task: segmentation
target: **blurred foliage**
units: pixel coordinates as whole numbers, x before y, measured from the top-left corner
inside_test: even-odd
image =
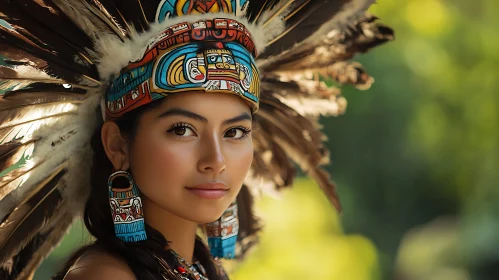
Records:
[[[498,19],[493,16],[499,4],[496,0],[470,1],[459,0],[451,1],[424,0],[412,1],[384,0],[375,5],[371,11],[396,30],[396,41],[373,51],[360,59],[377,80],[370,91],[360,93],[354,90],[344,91],[349,103],[347,114],[339,118],[325,120],[326,133],[330,136],[329,146],[334,162],[331,169],[336,176],[345,206],[344,224],[346,232],[358,232],[366,235],[375,243],[379,251],[385,279],[423,279],[398,266],[397,258],[414,260],[413,269],[420,270],[433,266],[431,258],[426,258],[426,262],[417,263],[414,256],[406,256],[399,246],[402,239],[409,242],[405,234],[413,227],[431,227],[436,216],[449,215],[457,218],[454,232],[458,239],[451,247],[456,253],[445,257],[451,263],[470,272],[470,279],[499,279],[498,205],[499,199],[497,184],[499,163],[498,114],[499,98],[497,94],[499,87],[497,80],[499,53]],[[425,242],[417,243],[421,250],[432,250],[437,235],[424,235]],[[438,279],[460,279],[442,277]]]
[[[380,273],[377,254],[374,245],[364,237],[356,234],[346,235],[342,231],[339,218],[317,185],[309,180],[298,180],[291,191],[285,191],[280,199],[266,197],[258,203],[259,216],[266,222],[258,247],[235,271],[232,278],[238,280],[257,279],[380,279]]]
[[[499,279],[499,171],[499,83],[496,77],[499,73],[499,19],[495,15],[499,9],[498,0],[405,0],[382,0],[370,10],[395,30],[397,40],[358,58],[377,81],[369,91],[363,92],[347,87],[343,91],[349,103],[346,116],[323,119],[324,131],[330,137],[327,145],[331,152],[332,164],[329,168],[337,182],[344,207],[344,213],[340,220],[320,192],[309,181],[299,180],[294,189],[284,193],[282,199],[264,198],[257,204],[266,224],[260,244],[242,264],[231,264],[233,279],[329,279],[362,280],[394,279],[401,280],[480,280]],[[37,273],[35,279],[47,279],[54,267],[61,264],[68,252],[85,241],[81,224],[77,225]]]

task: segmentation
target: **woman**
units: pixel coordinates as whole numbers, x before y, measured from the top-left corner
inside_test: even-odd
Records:
[[[14,88],[3,96],[1,141],[2,191],[1,195],[0,258],[6,279],[17,279],[29,276],[43,258],[60,239],[71,222],[83,210],[85,225],[97,241],[77,252],[55,279],[227,279],[217,259],[242,255],[253,243],[257,226],[251,211],[251,195],[245,183],[255,186],[255,177],[279,188],[290,186],[295,173],[293,161],[317,180],[336,208],[340,209],[333,185],[320,167],[328,158],[314,116],[343,113],[345,102],[335,90],[325,88],[321,82],[303,79],[309,71],[323,73],[341,82],[366,87],[372,80],[357,64],[348,64],[341,61],[393,38],[392,30],[375,22],[375,18],[363,13],[372,1],[362,0],[349,1],[188,1],[184,0],[132,1],[34,1],[1,2],[0,15],[7,23],[0,30],[4,45],[0,51],[11,68],[0,67],[1,89]],[[6,169],[31,154],[28,164]],[[200,227],[207,240],[196,235]]]
[[[253,159],[253,149],[251,137],[252,117],[250,108],[241,98],[234,95],[200,92],[186,92],[163,99],[143,108],[134,110],[122,119],[104,123],[100,133],[96,134],[94,163],[96,168],[92,177],[92,189],[85,213],[87,229],[98,239],[97,244],[77,254],[78,260],[67,272],[65,279],[110,279],[109,274],[122,280],[148,276],[152,279],[161,279],[156,267],[146,268],[155,262],[154,256],[169,253],[164,259],[174,259],[178,255],[189,264],[203,261],[190,271],[204,275],[202,266],[210,279],[224,279],[222,272],[211,262],[208,250],[199,241],[195,250],[196,232],[199,224],[207,224],[218,219],[236,198]],[[106,188],[102,188],[102,181],[109,177],[109,171],[113,169],[118,170],[128,170],[139,189],[143,213],[148,226],[147,233],[149,240],[138,242],[138,245],[120,246],[120,241],[116,239],[112,221],[106,206],[109,202]],[[150,246],[151,252],[144,253],[144,246]],[[116,257],[117,249],[113,245],[124,250]]]

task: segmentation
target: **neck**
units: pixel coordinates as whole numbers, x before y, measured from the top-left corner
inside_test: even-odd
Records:
[[[144,216],[145,222],[161,233],[169,243],[169,248],[173,249],[180,256],[190,263],[192,263],[193,255],[194,251],[197,223],[184,219],[166,210],[145,197],[142,198],[143,204]]]

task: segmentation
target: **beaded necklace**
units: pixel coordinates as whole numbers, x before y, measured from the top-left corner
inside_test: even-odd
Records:
[[[185,271],[184,267],[187,267],[194,276],[195,278],[193,279],[198,280],[208,280],[207,276],[205,278],[206,272],[204,268],[199,262],[199,261],[194,262],[194,264],[191,264],[184,259],[174,251],[172,249],[171,251],[177,259],[183,265],[177,267],[176,270],[179,271],[181,275],[184,274],[190,274],[186,271]],[[185,278],[188,279],[190,278]]]
[[[168,252],[171,253],[178,262],[175,267],[171,267],[166,261],[159,257],[156,257],[158,263],[162,266],[163,270],[163,275],[164,279],[170,279],[171,276],[179,277],[183,280],[210,280],[206,276],[206,272],[203,266],[197,261],[191,264],[184,259],[173,250],[169,249]]]

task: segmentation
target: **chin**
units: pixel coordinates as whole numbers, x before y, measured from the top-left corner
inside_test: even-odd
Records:
[[[210,223],[215,221],[221,217],[227,207],[216,206],[212,205],[211,206],[207,205],[197,205],[188,209],[184,217],[187,219],[200,224]]]
[[[185,200],[187,207],[183,209],[185,211],[183,216],[187,219],[195,222],[201,224],[209,223],[213,222],[217,220],[223,215],[224,211],[228,209],[235,197],[232,193],[228,193],[225,197],[217,199],[210,199],[195,197],[191,197]]]
[[[225,210],[215,211],[211,210],[209,211],[203,211],[196,216],[196,222],[201,224],[214,222],[220,218]]]
[[[197,221],[195,221],[199,224],[204,224],[211,223],[219,219],[222,215],[220,215],[216,217],[203,217]]]

